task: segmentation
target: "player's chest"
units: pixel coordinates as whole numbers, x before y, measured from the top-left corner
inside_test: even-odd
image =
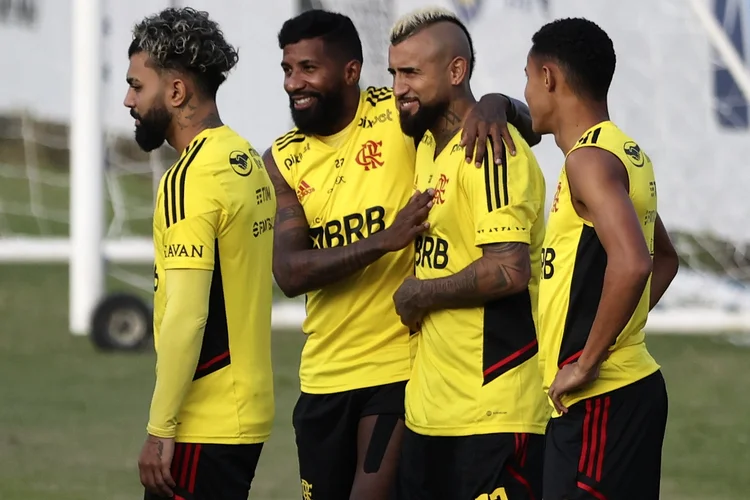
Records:
[[[433,227],[448,230],[463,224],[470,226],[472,222],[468,218],[464,220],[464,215],[469,216],[466,196],[460,182],[460,170],[456,162],[433,162],[431,156],[427,157],[421,155],[418,159],[415,174],[414,188],[422,192],[430,189],[434,189],[433,205],[429,213],[428,220]]]

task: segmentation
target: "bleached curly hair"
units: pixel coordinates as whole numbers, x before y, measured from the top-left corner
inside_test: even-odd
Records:
[[[209,17],[208,13],[187,8],[168,8],[155,15],[147,17],[133,27],[133,37],[128,53],[129,58],[137,53],[144,52],[149,56],[149,62],[157,71],[166,70],[174,70],[187,73],[193,76],[197,86],[209,97],[214,98],[218,89],[226,79],[227,75],[238,62],[238,51],[226,41],[218,24]]]

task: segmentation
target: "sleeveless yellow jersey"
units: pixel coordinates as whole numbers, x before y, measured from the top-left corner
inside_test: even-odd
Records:
[[[356,117],[346,129],[323,142],[319,137],[303,135],[295,129],[274,142],[272,152],[276,164],[289,185],[295,190],[306,215],[313,248],[328,248],[351,244],[390,226],[399,210],[406,205],[412,193],[415,150],[414,141],[402,133],[392,90],[370,88],[362,92]],[[302,392],[315,394],[336,392],[408,380],[410,369],[409,332],[395,313],[392,297],[405,278],[413,273],[413,246],[401,251],[389,253],[361,271],[337,283],[307,294],[306,301],[307,317],[302,327],[307,337],[301,359],[300,376]]]
[[[579,217],[572,203],[566,170],[563,166],[549,215],[541,263],[542,277],[540,288],[540,355],[544,369],[544,386],[546,392],[561,367],[578,359],[586,343],[600,300],[607,261],[606,253],[591,222]],[[654,225],[657,212],[657,194],[653,167],[649,158],[634,141],[610,121],[604,121],[586,131],[571,152],[581,147],[598,147],[615,155],[622,163],[629,176],[629,194],[640,221],[645,239],[653,256]],[[633,316],[610,349],[610,357],[602,364],[599,377],[590,387],[563,398],[563,403],[567,405],[626,386],[657,371],[659,366],[647,351],[643,329],[648,316],[650,279]]]
[[[532,275],[528,290],[475,308],[449,309],[431,312],[423,319],[413,372],[406,390],[406,424],[412,430],[422,435],[457,436],[509,432],[543,434],[549,416],[538,361],[538,347],[535,324],[539,275],[539,269],[532,265]],[[434,138],[428,133],[418,147],[415,178],[418,190],[435,189],[434,203],[428,218],[431,227],[416,242],[416,277],[425,280],[452,276],[482,257],[482,245],[518,242],[529,244],[532,262],[538,262],[544,236],[545,181],[533,153],[516,129],[508,125],[518,154],[497,166],[490,159],[481,169],[466,163],[464,149],[459,145],[460,133],[434,158]]]
[[[202,131],[161,179],[153,219],[155,258],[154,334],[157,353],[160,347],[160,327],[165,310],[166,292],[165,269],[200,269],[213,271],[207,319],[198,363],[192,383],[177,419],[177,441],[207,443],[255,443],[265,441],[270,434],[274,415],[274,402],[270,344],[272,296],[272,227],[276,206],[274,190],[261,158],[248,142],[226,126]]]

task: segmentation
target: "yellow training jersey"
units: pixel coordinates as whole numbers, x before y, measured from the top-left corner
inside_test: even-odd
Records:
[[[329,248],[352,244],[390,226],[399,210],[406,205],[412,193],[415,150],[414,141],[402,133],[392,90],[387,88],[369,88],[362,92],[356,117],[346,129],[328,139],[303,135],[295,129],[276,140],[272,147],[274,160],[289,186],[295,189],[310,226],[310,237],[314,248]],[[400,323],[391,298],[405,278],[413,273],[413,250],[411,246],[401,251],[389,253],[361,271],[339,282],[307,294],[306,300],[307,318],[302,326],[307,338],[302,354],[300,376],[302,392],[317,394],[337,392],[407,380],[410,370],[409,330]]]
[[[540,355],[544,372],[545,393],[561,367],[578,359],[586,343],[600,300],[607,261],[606,253],[591,222],[579,217],[572,203],[566,170],[563,166],[549,215],[541,263],[542,277],[540,288]],[[604,121],[587,130],[569,153],[581,147],[598,147],[613,154],[621,161],[629,176],[629,194],[640,221],[645,239],[653,256],[654,225],[657,213],[657,194],[653,167],[649,158],[634,141],[610,121]],[[610,356],[601,366],[599,378],[587,388],[564,397],[562,401],[567,405],[617,389],[639,380],[657,371],[659,366],[647,351],[643,329],[646,323],[649,309],[650,279],[633,316],[610,349]]]
[[[272,293],[272,227],[276,206],[274,191],[260,156],[247,141],[226,126],[205,130],[196,137],[161,179],[156,202],[153,223],[155,258],[154,334],[157,354],[160,348],[159,336],[166,298],[165,269],[200,269],[213,271],[207,320],[199,358],[192,384],[178,416],[176,441],[214,443],[255,443],[265,441],[269,436],[274,416],[274,403],[270,346]]]
[[[406,424],[412,430],[422,435],[455,436],[510,432],[543,434],[548,414],[537,357],[538,348],[535,325],[539,269],[532,265],[532,276],[527,291],[486,303],[483,307],[432,311],[423,319],[412,375],[406,390]],[[514,127],[508,125],[518,154],[497,166],[489,159],[481,169],[466,163],[464,149],[459,145],[460,133],[434,158],[434,138],[428,133],[418,148],[416,166],[416,185],[419,190],[435,188],[434,204],[428,216],[430,227],[416,242],[416,275],[421,281],[452,276],[482,257],[484,245],[517,242],[529,244],[532,262],[538,262],[544,236],[545,180],[531,149]]]

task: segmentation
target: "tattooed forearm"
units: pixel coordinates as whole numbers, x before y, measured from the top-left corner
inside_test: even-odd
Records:
[[[431,310],[453,308],[476,307],[497,299],[520,292],[528,287],[531,269],[528,245],[521,243],[506,243],[486,246],[482,257],[458,273],[449,277],[422,281],[420,294],[423,308]]]

